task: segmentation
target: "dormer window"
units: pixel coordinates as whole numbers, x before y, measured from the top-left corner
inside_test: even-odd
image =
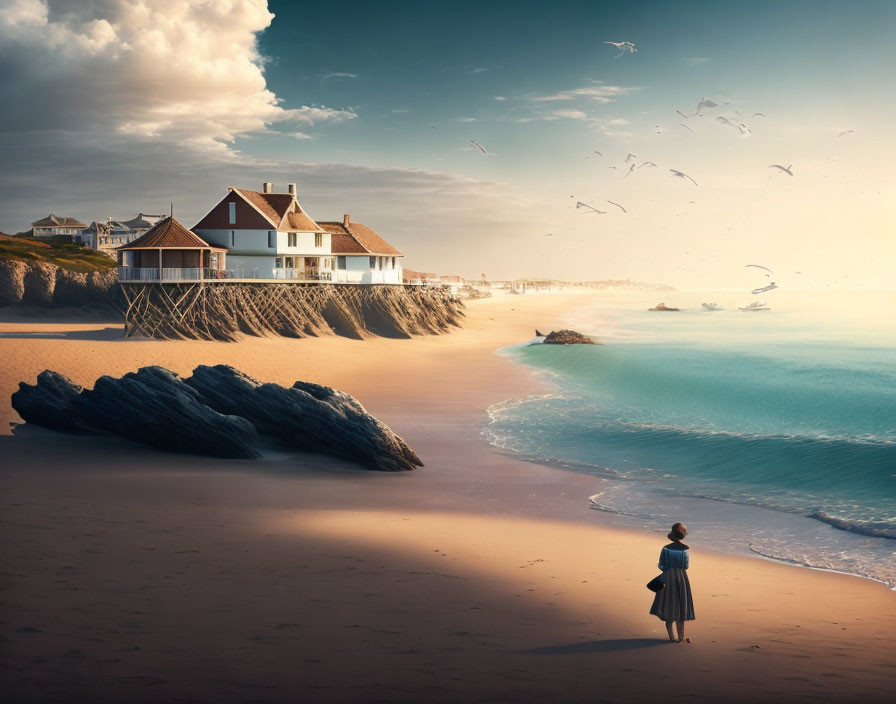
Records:
[[[229,224],[236,224],[236,202],[231,202],[227,205],[229,205]]]

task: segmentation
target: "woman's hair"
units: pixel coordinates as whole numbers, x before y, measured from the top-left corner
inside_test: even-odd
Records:
[[[672,530],[667,534],[667,538],[671,540],[683,540],[687,533],[687,529],[682,523],[678,522],[672,526]]]

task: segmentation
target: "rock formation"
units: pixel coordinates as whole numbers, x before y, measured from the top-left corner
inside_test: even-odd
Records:
[[[570,330],[562,330],[549,332],[542,343],[547,344],[566,345],[571,344],[588,344],[593,345],[602,343],[595,341],[592,337]]]
[[[335,455],[362,465],[386,471],[406,470],[422,464],[416,454],[384,424],[372,416],[351,396],[328,387],[299,381],[290,389],[271,383],[263,384],[229,366],[198,366],[186,383],[201,394],[207,404],[221,413],[239,415],[249,420],[261,434],[273,436],[296,449]]]
[[[297,381],[292,388],[259,382],[233,368],[221,365],[215,367],[199,366],[187,380],[160,366],[146,367],[120,378],[100,377],[92,390],[85,390],[62,375],[48,370],[39,374],[36,385],[22,383],[12,397],[12,406],[25,421],[63,432],[116,435],[160,449],[229,458],[258,458],[260,436],[267,436],[294,449],[338,456],[367,468],[388,471],[405,471],[423,464],[402,439],[366,411],[352,396],[324,386]]]
[[[113,309],[119,309],[117,294],[117,272],[113,269],[82,272],[69,270],[47,262],[29,262],[12,259],[0,258],[0,306],[24,304],[47,307],[88,305]]]

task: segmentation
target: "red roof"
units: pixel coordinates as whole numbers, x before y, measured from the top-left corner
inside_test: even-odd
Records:
[[[362,254],[385,255],[402,255],[402,253],[371,229],[363,224],[352,222],[347,226],[340,222],[319,222],[320,227],[331,234],[331,250],[333,254]]]
[[[123,250],[151,248],[208,249],[226,251],[224,247],[211,245],[170,216],[160,221],[143,235],[132,242],[116,249]]]
[[[266,193],[234,188],[232,190],[240,195],[264,215],[277,230],[292,230],[319,232],[322,230],[315,221],[307,215],[293,195],[280,193]]]

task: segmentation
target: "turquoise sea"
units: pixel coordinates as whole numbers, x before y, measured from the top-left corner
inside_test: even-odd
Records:
[[[597,495],[582,498],[583,506],[611,513],[622,524],[664,531],[678,519],[688,524],[692,543],[732,553],[750,553],[807,566],[846,572],[880,580],[896,589],[896,295],[892,292],[830,292],[798,293],[777,291],[764,297],[771,311],[741,312],[745,296],[726,293],[612,295],[572,312],[567,326],[597,336],[605,345],[557,347],[529,342],[501,350],[547,379],[551,393],[506,401],[491,407],[486,436],[498,450],[520,457],[594,474],[608,480]],[[659,299],[682,308],[680,312],[647,312]],[[726,309],[710,313],[699,309],[701,301],[714,301]]]

